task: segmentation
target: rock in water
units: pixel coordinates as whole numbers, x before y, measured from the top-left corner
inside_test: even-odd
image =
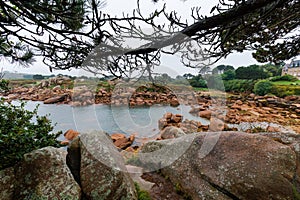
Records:
[[[184,135],[185,135],[184,131],[179,128],[173,126],[169,126],[167,127],[162,131],[161,131],[160,135],[161,133],[161,138],[164,139],[171,139],[183,136]]]
[[[210,119],[212,114],[213,113],[209,110],[203,110],[205,111],[200,111],[199,114],[199,116],[203,118]]]
[[[161,170],[162,174],[170,178],[174,185],[187,194],[194,200],[211,199],[221,200],[230,199],[264,200],[275,199],[294,199],[300,189],[298,180],[299,174],[297,167],[297,156],[290,146],[277,142],[270,138],[257,134],[249,134],[237,132],[222,132],[218,133],[199,133],[187,135],[171,140],[156,141],[145,144],[142,150],[143,153],[158,151],[166,146],[169,148],[177,149],[181,147],[183,143],[191,138],[190,147],[174,162]],[[209,151],[204,147],[208,144],[213,144]],[[211,143],[216,135],[218,136],[216,144]],[[148,160],[148,165],[155,164],[155,160]]]
[[[116,199],[133,200],[137,199],[134,184],[127,172],[122,156],[112,142],[111,138],[106,133],[93,131],[89,133],[81,133],[81,136],[73,140],[69,148],[72,148],[72,144],[78,140],[79,144],[81,160],[80,161],[80,182],[83,193],[86,198],[90,200],[109,200]],[[71,159],[76,159],[71,155],[67,155]],[[70,153],[73,151],[67,151]]]
[[[15,169],[16,173],[15,176],[16,180],[16,184],[14,192],[14,199],[56,199],[60,200],[64,199],[73,200],[81,198],[81,191],[79,186],[74,179],[69,169],[66,164],[65,158],[65,154],[62,150],[52,147],[46,147],[41,149],[33,151],[24,155],[24,161],[19,164]]]
[[[67,95],[66,94],[62,94],[64,95],[61,95],[49,98],[45,100],[44,99],[44,104],[52,104],[64,101],[66,99]]]
[[[119,148],[124,150],[131,145],[132,145],[133,141],[134,141],[135,137],[134,135],[130,135],[130,137],[128,138],[126,138],[126,135],[121,133],[115,133],[110,136],[115,146]]]

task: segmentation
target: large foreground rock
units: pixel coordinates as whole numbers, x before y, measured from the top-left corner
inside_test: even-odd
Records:
[[[59,200],[62,199],[75,200],[81,198],[81,191],[79,186],[73,177],[69,169],[66,164],[65,158],[65,154],[62,150],[52,147],[46,147],[41,149],[33,151],[29,153],[24,155],[24,161],[17,165],[14,170],[15,172],[13,184],[6,176],[7,182],[7,187],[6,191],[12,191],[9,189],[13,188],[12,198],[2,198],[3,196],[1,194],[1,199],[9,199],[13,200],[18,199],[55,199]],[[1,184],[6,183],[1,180]],[[9,177],[13,179],[13,176]]]
[[[268,199],[294,199],[299,193],[299,186],[297,164],[299,160],[292,148],[300,145],[287,145],[274,140],[274,138],[262,136],[258,134],[249,134],[237,132],[217,132],[215,133],[201,133],[186,135],[176,139],[150,142],[144,146],[142,152],[146,154],[158,152],[161,154],[169,149],[173,149],[169,155],[162,155],[156,154],[155,159],[142,160],[146,165],[151,166],[156,165],[167,166],[160,171],[171,180],[175,186],[190,196],[193,200],[214,199],[220,200],[227,199],[267,200]],[[178,155],[179,159],[175,160],[173,163],[169,163],[169,157],[174,157],[174,150],[178,149],[181,153],[180,149],[189,143],[189,146],[182,155]]]
[[[114,145],[110,137],[103,132],[98,132],[85,133],[81,133],[81,136],[73,140],[70,146],[69,145],[68,164],[71,169],[76,169],[73,173],[75,174],[79,172],[75,177],[80,177],[80,184],[85,198],[92,200],[110,200],[114,199],[131,200],[137,199],[134,185],[132,180],[127,172],[123,159],[117,149]],[[80,151],[80,157],[76,154],[78,147]],[[71,166],[77,164],[77,166]]]

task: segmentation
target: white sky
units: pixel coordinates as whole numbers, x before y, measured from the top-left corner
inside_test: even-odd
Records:
[[[190,18],[191,11],[191,7],[196,6],[200,6],[204,16],[206,14],[208,15],[211,9],[219,0],[187,0],[184,2],[181,0],[160,0],[159,3],[155,4],[150,0],[142,0],[141,7],[142,13],[148,13],[152,12],[156,9],[160,8],[165,2],[168,11],[176,10],[183,18]],[[192,69],[184,67],[180,62],[178,56],[164,56],[162,59],[161,66],[157,67],[157,72],[166,73],[170,74],[172,76],[181,75],[187,73],[197,74],[200,69]],[[47,75],[51,74],[48,67],[43,64],[41,58],[36,58],[37,61],[31,66],[29,68],[25,68],[16,63],[11,64],[4,59],[1,60],[0,65],[0,70],[3,66],[4,71],[8,71],[24,73],[33,73]],[[108,13],[112,16],[116,15],[121,17],[123,12],[128,13],[132,13],[132,11],[136,6],[136,0],[128,0],[124,1],[118,0],[107,0],[107,5],[103,8],[103,12]],[[237,53],[229,55],[226,59],[222,59],[211,68],[220,64],[233,65],[234,67],[245,66],[257,63],[256,59],[252,59],[251,52],[246,52],[242,53]],[[82,70],[73,70],[69,71],[63,70],[56,70],[52,72],[55,74],[67,74],[75,76],[88,75],[87,73]]]

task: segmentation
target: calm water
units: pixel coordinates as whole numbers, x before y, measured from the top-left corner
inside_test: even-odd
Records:
[[[195,120],[199,121],[203,124],[208,124],[210,121],[189,114],[190,106],[181,105],[176,108],[168,106],[155,105],[150,107],[139,107],[131,108],[123,106],[94,105],[82,107],[72,107],[67,105],[44,104],[41,102],[28,101],[26,107],[27,110],[32,110],[39,104],[38,114],[43,115],[50,114],[49,118],[50,118],[52,122],[56,124],[54,131],[58,131],[60,130],[64,132],[69,129],[74,129],[80,131],[99,130],[103,130],[109,133],[121,132],[129,135],[133,133],[137,133],[139,137],[150,137],[155,135],[159,132],[158,127],[158,120],[167,112],[171,112],[175,114],[183,114],[184,119]]]

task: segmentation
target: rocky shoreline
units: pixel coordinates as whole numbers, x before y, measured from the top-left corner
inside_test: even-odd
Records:
[[[100,89],[95,93],[90,89],[81,86],[70,89],[64,89],[62,85],[44,88],[39,85],[35,87],[16,87],[8,93],[3,94],[8,102],[17,99],[39,101],[46,103],[67,104],[74,106],[84,106],[98,103],[131,106],[150,106],[154,104],[162,104],[176,106],[182,104],[191,105],[190,114],[210,120],[210,125],[203,125],[198,121],[185,119],[181,114],[165,113],[158,122],[159,134],[153,138],[139,138],[133,134],[129,136],[119,133],[108,134],[100,131],[87,134],[71,130],[67,131],[64,135],[66,140],[61,143],[68,145],[67,153],[59,149],[48,147],[26,154],[23,161],[16,166],[0,171],[0,193],[3,198],[8,200],[41,197],[47,197],[61,199],[119,199],[125,197],[129,199],[137,199],[137,193],[133,181],[137,182],[148,191],[153,199],[259,199],[294,199],[300,191],[299,171],[300,155],[299,151],[300,135],[291,132],[283,133],[278,127],[270,125],[273,123],[292,128],[296,133],[300,133],[300,96],[292,96],[280,98],[274,96],[238,95],[230,95],[225,98],[208,92],[193,92],[151,91],[135,90],[128,88],[111,91]],[[244,123],[260,122],[271,123],[264,129],[257,127],[252,127],[244,132],[237,132],[235,128],[227,125]],[[202,147],[209,141],[214,141],[217,135],[218,139],[209,153],[204,156]],[[142,157],[157,151],[152,159]],[[174,152],[178,154],[172,162],[168,163]],[[180,152],[186,141],[190,141],[187,148]],[[133,143],[138,139],[142,140],[138,146]]]
[[[192,106],[190,113],[203,118],[209,119],[211,124],[217,124],[210,127],[216,127],[212,131],[226,130],[226,126],[217,126],[222,123],[229,124],[238,124],[242,122],[257,122],[276,123],[284,126],[288,126],[298,133],[300,133],[300,96],[290,96],[283,98],[268,95],[264,96],[257,96],[253,94],[245,95],[239,95],[223,94],[214,96],[208,92],[196,92],[186,87],[171,91],[170,89],[156,86],[155,91],[151,90],[145,86],[141,86],[138,88],[131,87],[127,85],[121,87],[115,86],[113,90],[108,88],[89,89],[88,86],[77,86],[72,89],[66,89],[66,85],[70,84],[68,80],[62,77],[43,81],[39,84],[34,86],[28,87],[21,86],[13,88],[8,92],[1,94],[7,101],[18,100],[42,101],[46,104],[67,104],[73,106],[85,106],[95,104],[104,104],[118,106],[127,106],[131,107],[142,106],[150,106],[156,104],[170,105],[175,107],[181,104]],[[206,126],[198,130],[207,130]]]

